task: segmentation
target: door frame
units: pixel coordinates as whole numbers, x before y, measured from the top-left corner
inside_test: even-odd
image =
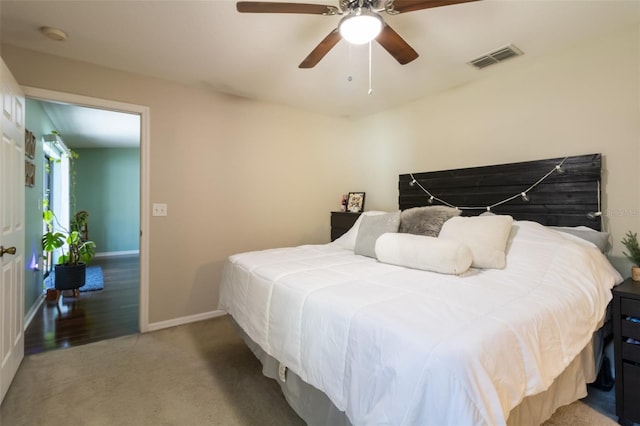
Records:
[[[139,328],[142,333],[149,331],[149,287],[148,283],[149,271],[149,206],[150,138],[150,107],[99,98],[25,86],[21,86],[27,98],[44,101],[61,102],[82,106],[128,113],[139,114],[140,118],[140,237],[140,282],[139,295],[140,299],[139,312]]]

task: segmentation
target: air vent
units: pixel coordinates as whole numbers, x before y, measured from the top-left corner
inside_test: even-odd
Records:
[[[499,49],[487,54],[470,61],[468,63],[476,68],[481,69],[486,67],[503,61],[513,57],[522,55],[523,53],[520,49],[513,45],[509,45],[509,46]]]

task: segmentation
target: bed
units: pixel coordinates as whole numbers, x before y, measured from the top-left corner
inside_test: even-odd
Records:
[[[263,373],[279,381],[289,403],[308,424],[424,425],[435,424],[539,424],[551,416],[556,409],[586,395],[586,384],[595,379],[601,343],[596,337],[604,324],[612,287],[623,280],[596,245],[584,239],[600,238],[600,155],[590,155],[439,172],[412,173],[399,176],[399,211],[363,215],[349,232],[332,243],[249,252],[231,256],[224,267],[219,306],[230,314],[249,347],[263,363]],[[422,213],[451,212],[430,234],[418,235],[402,228],[425,220]]]

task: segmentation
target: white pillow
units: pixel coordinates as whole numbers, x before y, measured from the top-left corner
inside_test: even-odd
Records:
[[[495,215],[493,216],[453,217],[445,222],[438,237],[444,239],[457,241],[467,245],[471,250],[473,257],[472,267],[490,269],[503,269],[506,265],[506,257],[505,250],[513,222],[513,217],[506,215]]]
[[[471,266],[473,257],[470,249],[465,245],[454,240],[441,239],[434,237],[404,233],[385,233],[378,238],[375,245],[375,254],[380,262],[416,269],[431,271],[446,274],[460,274],[466,271]]]
[[[388,212],[380,211],[366,211],[361,214],[356,221],[352,227],[344,234],[329,244],[335,245],[338,247],[349,250],[354,251],[359,228],[364,216],[384,214]]]

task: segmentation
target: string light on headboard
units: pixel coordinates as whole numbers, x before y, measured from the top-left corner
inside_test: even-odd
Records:
[[[509,202],[519,197],[525,202],[531,201],[530,200],[528,193],[554,173],[563,174],[565,170],[561,167],[568,157],[566,157],[552,169],[525,190],[512,196],[488,206],[456,206],[442,199],[435,196],[414,178],[413,174],[410,174],[411,180],[408,184],[412,187],[416,185],[431,198],[427,202],[432,205],[435,200],[447,206],[459,209],[460,210],[484,210],[489,211],[493,208]]]
[[[601,200],[600,183],[598,180],[597,191],[597,195],[598,211],[594,212],[588,212],[587,214],[587,218],[593,220],[599,217],[601,218],[602,217]]]

